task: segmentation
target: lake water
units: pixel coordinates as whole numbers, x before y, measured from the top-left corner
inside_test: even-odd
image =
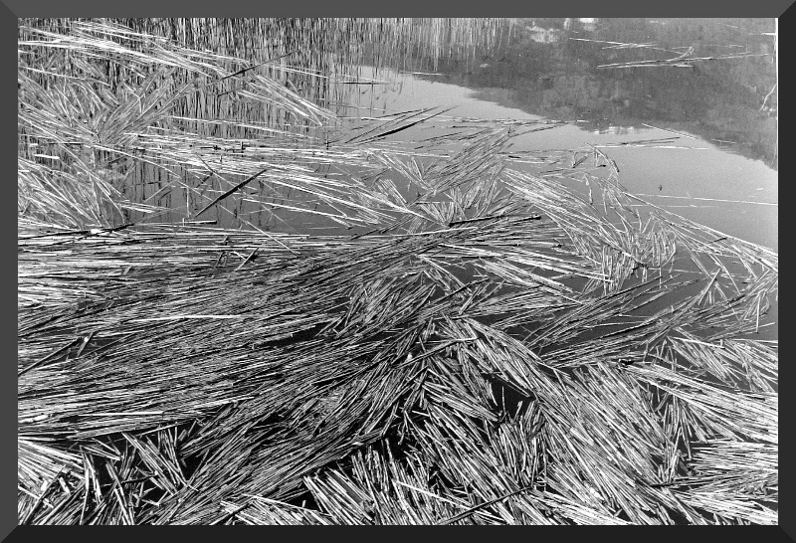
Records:
[[[730,235],[777,249],[777,171],[759,159],[752,159],[717,145],[706,138],[680,131],[676,134],[666,129],[667,121],[650,118],[648,124],[661,125],[659,129],[616,125],[603,130],[586,129],[586,123],[573,123],[512,138],[508,151],[521,152],[549,149],[571,149],[592,145],[601,149],[619,164],[622,184],[631,192],[658,206]],[[546,118],[523,109],[502,105],[499,100],[489,101],[490,94],[496,96],[506,95],[498,90],[474,89],[412,76],[382,71],[380,76],[397,79],[401,83],[362,95],[362,103],[377,103],[384,112],[406,111],[414,107],[445,107],[448,115],[484,119],[542,120]],[[413,131],[419,139],[429,136],[421,125]],[[633,143],[645,140],[666,140],[659,144]],[[364,70],[365,77],[375,76],[372,70]],[[411,133],[404,133],[401,138],[411,138]]]
[[[761,33],[773,31],[774,21],[676,20],[597,20],[585,24],[572,20],[545,20],[520,25],[506,42],[474,51],[469,58],[448,58],[431,66],[417,61],[415,72],[436,68],[435,75],[415,75],[390,69],[365,69],[361,77],[390,81],[390,85],[376,86],[358,96],[357,106],[388,112],[435,106],[450,108],[446,115],[484,119],[543,119],[568,121],[565,125],[512,138],[509,150],[519,152],[543,149],[568,149],[596,145],[617,162],[625,188],[653,204],[736,237],[778,249],[778,179],[776,167],[776,110],[761,110],[766,95],[772,88],[774,38]],[[690,68],[665,66],[597,69],[602,64],[674,57],[660,48],[684,52],[693,47],[692,57],[704,57],[753,52],[762,56],[695,61]],[[605,42],[642,43],[649,47],[624,47]],[[765,108],[776,105],[774,94],[767,99]],[[661,143],[635,143],[659,139]]]
[[[294,43],[303,52],[284,64],[324,71],[324,78],[309,78],[301,71],[282,74],[287,84],[351,121],[426,108],[442,114],[381,140],[418,151],[417,143],[455,129],[457,120],[561,121],[539,131],[513,130],[503,151],[520,155],[549,150],[598,148],[618,163],[622,185],[630,192],[650,203],[731,235],[777,250],[778,230],[776,79],[774,20],[688,19],[508,19],[481,25],[420,21],[405,25],[355,28],[342,35],[338,25],[319,25],[314,40]],[[241,204],[233,213],[209,212],[198,218],[216,220],[223,226],[238,226],[243,215],[259,228],[273,228],[253,202]],[[189,205],[194,213],[207,201],[177,191],[168,203],[173,212],[157,221],[181,222]],[[284,213],[292,231],[336,234],[335,227],[322,221],[298,222]],[[274,56],[291,48],[282,35],[279,47],[248,54],[254,60]],[[157,182],[146,196],[162,187]],[[680,62],[663,62],[680,56]]]

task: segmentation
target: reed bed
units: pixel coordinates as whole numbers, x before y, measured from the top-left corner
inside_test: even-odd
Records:
[[[419,126],[467,122],[435,110],[407,112],[347,125],[330,113],[301,109],[328,138],[293,128],[257,139],[204,134],[173,122],[174,105],[146,122],[135,121],[92,149],[100,159],[118,156],[176,174],[170,182],[196,197],[177,225],[155,221],[163,208],[128,197],[130,180],[104,179],[99,164],[70,155],[58,122],[20,114],[20,141],[35,140],[63,158],[57,167],[21,150],[19,175],[18,288],[18,508],[22,524],[777,524],[777,341],[758,339],[773,322],[767,314],[778,292],[778,254],[717,232],[644,202],[623,188],[615,162],[598,148],[512,154],[505,147],[517,128],[508,122],[471,123],[460,132],[422,141],[398,141]],[[118,53],[136,59],[136,48],[91,42],[86,35],[114,33],[118,41],[153,40],[158,62],[223,78],[215,55],[193,53],[137,29],[89,22],[68,33],[77,59],[98,52],[101,62]],[[222,228],[209,213],[242,213],[241,201],[316,221],[317,234],[290,228]],[[35,104],[53,104],[59,93],[49,89]],[[86,144],[99,132],[66,132]]]

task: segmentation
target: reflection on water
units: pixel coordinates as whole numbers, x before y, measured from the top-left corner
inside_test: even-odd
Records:
[[[525,26],[531,40],[538,43],[554,43],[559,42],[562,38],[563,34],[560,30],[553,28],[543,28],[536,25],[531,26]]]
[[[566,120],[586,120],[589,128],[600,130],[612,126],[640,127],[647,123],[696,134],[749,158],[759,159],[776,169],[776,91],[766,98],[776,82],[774,52],[774,20],[723,20],[677,19],[662,20],[608,19],[542,19],[513,25],[507,39],[490,47],[476,46],[471,56],[478,62],[452,56],[440,60],[437,70],[449,76],[450,82],[477,89],[501,88],[510,90],[500,103],[542,116]],[[601,65],[675,58],[686,53],[691,58],[709,59],[688,63],[688,67],[660,66],[620,69],[597,69]]]
[[[600,131],[613,127],[643,127],[651,125],[697,135],[730,152],[757,159],[776,169],[777,106],[774,19],[536,19],[315,19],[275,20],[257,19],[223,20],[223,25],[204,20],[127,20],[134,28],[166,36],[196,48],[216,50],[252,63],[278,59],[260,68],[306,98],[345,114],[352,114],[351,100],[383,83],[383,69],[430,74],[423,77],[479,90],[482,98],[548,118],[584,122],[583,128]],[[227,110],[242,97],[228,93],[216,99],[205,95],[194,104],[192,114],[201,109],[285,125],[297,120],[261,107]],[[598,68],[605,65],[670,59],[683,56],[687,59],[705,59],[684,64],[626,68]],[[359,78],[362,65],[375,66],[374,82]]]
[[[731,235],[777,249],[777,172],[762,162],[731,153],[722,146],[685,132],[674,132],[645,123],[640,126],[609,126],[597,130],[587,123],[569,123],[523,134],[518,130],[509,140],[507,151],[512,157],[547,149],[576,149],[590,144],[605,150],[619,164],[623,184],[633,193],[658,206]],[[471,118],[531,120],[540,118],[518,108],[501,105],[506,90],[494,89],[472,93],[463,87],[419,76],[403,78],[401,85],[385,87],[361,97],[360,103],[391,111],[402,111],[417,107],[454,107],[447,114]],[[444,132],[443,128],[430,126],[430,122],[402,133],[400,138],[407,142],[418,141]],[[528,169],[534,173],[542,172],[546,169],[528,165]],[[382,69],[381,77],[399,77]],[[434,119],[441,123],[444,115]],[[363,71],[369,78],[373,72]],[[491,100],[483,100],[485,93]],[[520,167],[516,161],[511,167]]]
[[[571,121],[575,124],[511,140],[512,149],[576,148],[585,144],[606,145],[621,167],[628,188],[653,203],[734,236],[777,248],[777,131],[774,50],[774,20],[632,19],[540,19],[504,21],[506,30],[488,44],[473,41],[466,53],[455,54],[438,46],[432,55],[416,48],[409,59],[382,58],[386,63],[409,70],[438,70],[433,76],[420,73],[402,78],[400,87],[385,87],[367,96],[370,105],[393,111],[422,106],[454,106],[456,115],[489,118],[544,118]],[[676,58],[700,58],[684,67],[664,66],[598,69],[602,65]],[[387,80],[393,76],[382,67],[376,71]],[[451,44],[453,39],[440,34],[440,42]],[[473,89],[475,93],[463,94],[461,88]]]

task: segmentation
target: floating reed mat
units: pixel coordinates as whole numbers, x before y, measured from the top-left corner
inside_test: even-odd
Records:
[[[639,267],[641,241],[593,221],[577,226],[550,203],[550,214],[495,217],[421,232],[319,237],[175,226],[135,227],[58,233],[20,232],[18,243],[18,396],[19,516],[21,523],[158,524],[330,524],[363,523],[736,524],[777,522],[777,343],[754,338],[771,321],[764,315],[777,290],[777,255],[661,213],[654,221],[670,245]],[[607,244],[597,251],[586,241],[598,231]],[[524,186],[516,176],[512,188],[520,195]]]
[[[507,153],[511,123],[494,123],[410,144],[386,140],[409,133],[417,123],[473,123],[418,109],[339,131],[334,116],[281,84],[274,69],[192,49],[115,24],[75,21],[67,25],[29,22],[20,26],[20,121],[18,267],[18,511],[21,524],[773,524],[777,522],[777,341],[766,340],[778,291],[778,254],[680,218],[630,195],[620,184],[617,165],[599,149]],[[299,234],[283,219],[284,232],[202,227],[235,199],[329,221],[348,236]],[[165,172],[188,172],[201,181],[175,174],[142,200],[129,196],[130,174],[141,162]],[[158,197],[173,189],[187,193],[183,226],[155,224]],[[245,117],[246,101],[263,104],[282,121],[270,125]],[[335,130],[324,142],[284,126],[286,116],[302,118],[306,129]],[[171,32],[190,43],[202,21],[175,22]],[[217,129],[207,125],[218,118],[248,119]]]

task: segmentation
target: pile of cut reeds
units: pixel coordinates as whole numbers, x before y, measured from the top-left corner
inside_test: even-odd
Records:
[[[128,180],[104,199],[100,183],[86,184],[77,174],[97,171],[98,165],[73,156],[58,186],[34,177],[42,157],[30,156],[20,169],[19,188],[39,195],[22,199],[18,245],[18,503],[20,524],[772,524],[778,522],[777,341],[759,339],[774,324],[768,315],[778,291],[778,254],[717,232],[640,201],[622,187],[614,161],[597,149],[509,154],[507,123],[479,126],[463,135],[398,147],[388,139],[434,113],[422,111],[382,118],[324,145],[272,142],[250,158],[217,148],[188,150],[181,130],[150,119],[136,137],[134,160],[146,160],[163,169],[192,169],[220,184],[193,188],[198,209],[184,218],[196,222],[234,198],[289,208],[299,218],[320,214],[347,229],[347,235],[311,235],[293,230],[233,229],[201,224],[161,224],[102,215],[103,204],[129,210],[140,202],[120,196]],[[45,116],[20,123],[20,133],[67,154],[59,119]],[[79,32],[110,32],[109,27],[76,26],[83,54],[110,54]],[[35,101],[57,111],[52,91]],[[338,169],[326,178],[315,170],[321,162]],[[116,27],[125,40],[150,39]],[[130,148],[124,141],[107,156]]]

